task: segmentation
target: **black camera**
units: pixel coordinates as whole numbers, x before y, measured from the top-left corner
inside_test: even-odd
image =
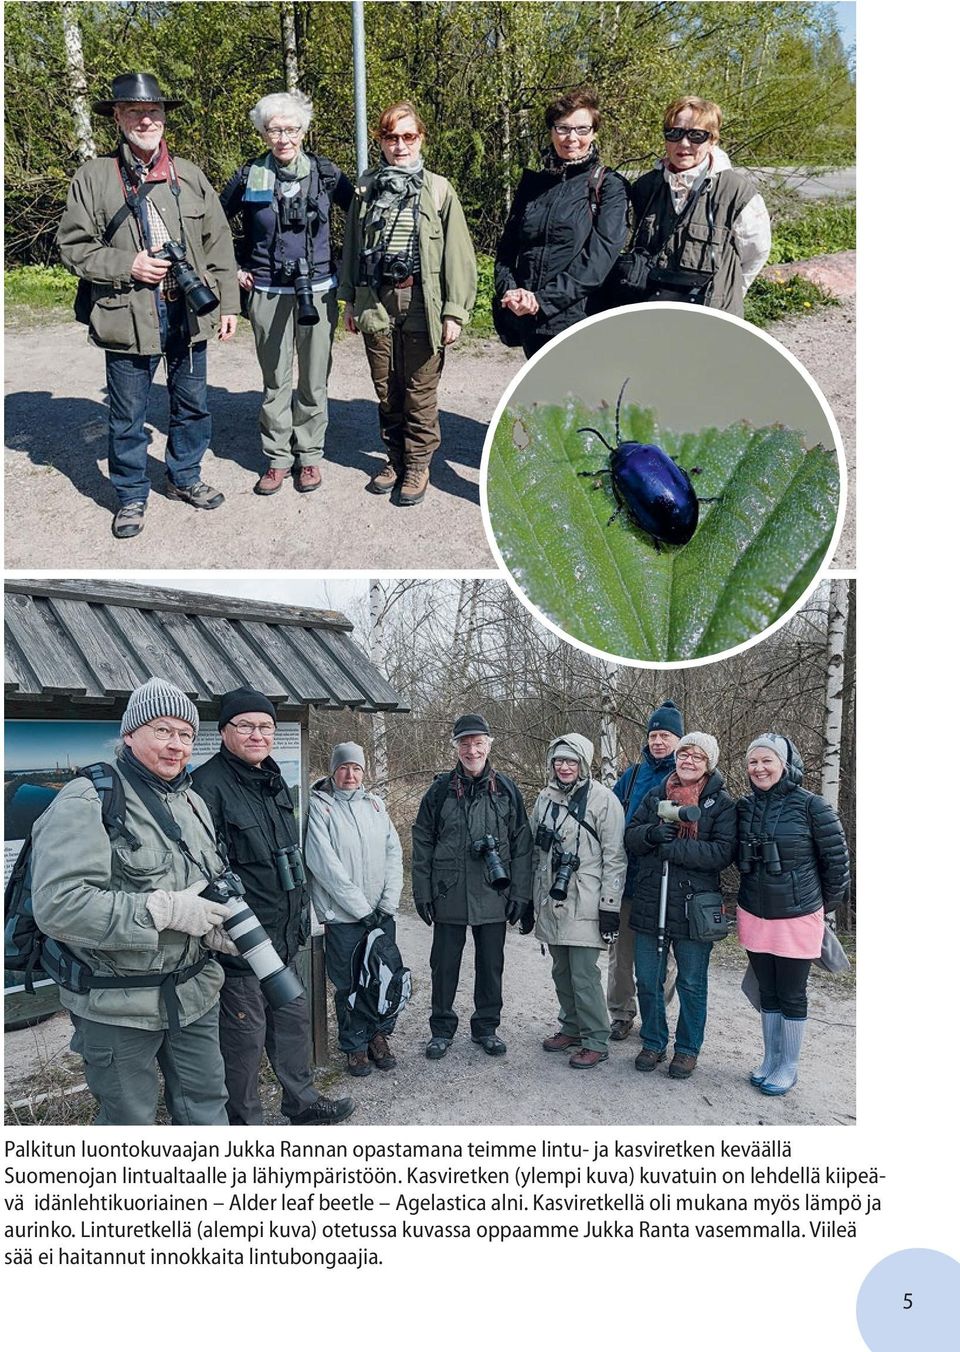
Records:
[[[279,269],[281,276],[291,283],[294,291],[297,309],[297,323],[306,326],[316,325],[320,320],[320,315],[314,303],[309,264],[305,258],[293,262],[284,262]]]
[[[280,849],[274,854],[275,862],[282,888],[286,891],[292,891],[306,882],[302,853],[299,846],[294,844]]]
[[[173,277],[184,296],[186,302],[196,315],[203,316],[215,310],[219,305],[219,299],[203,281],[188,261],[186,251],[182,244],[170,239],[159,249],[155,251],[155,257],[169,261]]]
[[[535,838],[535,843],[538,848],[545,852],[550,851],[559,846],[561,838],[559,833],[555,829],[548,827],[542,822],[538,826]]]
[[[359,263],[359,284],[378,288],[382,285],[387,284],[395,286],[411,277],[413,273],[412,259],[409,255],[387,254],[381,244],[374,248],[361,251]]]
[[[395,286],[408,280],[412,275],[413,271],[412,260],[409,255],[384,254],[381,267],[381,275],[384,282]]]
[[[549,894],[554,901],[563,902],[567,897],[570,883],[573,873],[577,871],[581,862],[579,856],[572,852],[555,850],[553,857],[554,878]]]
[[[499,841],[490,834],[470,843],[470,851],[473,858],[485,860],[485,878],[487,885],[497,892],[506,891],[510,884],[510,876],[499,854]]]
[[[211,882],[202,895],[227,907],[229,912],[223,923],[223,929],[259,980],[264,997],[272,1009],[281,1009],[305,993],[296,973],[282,962],[266,932],[255,914],[243,899],[243,888],[240,878],[233,872],[228,870]]]

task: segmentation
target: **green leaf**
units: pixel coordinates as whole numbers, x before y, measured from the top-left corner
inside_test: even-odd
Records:
[[[840,484],[836,452],[819,446],[806,450],[800,435],[782,426],[753,429],[746,423],[679,436],[658,427],[652,411],[626,405],[621,412],[622,439],[658,444],[686,470],[701,469],[694,479],[698,497],[719,497],[719,502],[701,504],[699,528],[687,545],[661,549],[623,513],[607,525],[617,506],[609,477],[579,477],[579,470],[607,468],[608,453],[599,440],[576,429],[595,426],[613,443],[613,417],[572,401],[560,406],[540,405],[531,410],[506,410],[497,427],[491,451],[487,487],[491,524],[506,565],[532,604],[571,636],[611,654],[647,661],[681,661],[725,651],[761,633],[794,605],[818,573],[831,539],[838,509]]]

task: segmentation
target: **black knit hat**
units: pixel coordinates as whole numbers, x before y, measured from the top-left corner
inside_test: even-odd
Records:
[[[218,726],[219,730],[239,714],[256,712],[268,714],[276,722],[276,707],[263,693],[248,687],[241,687],[224,694],[221,698]]]
[[[647,727],[648,734],[654,731],[662,730],[680,737],[684,735],[684,725],[682,713],[671,700],[665,700],[662,705],[651,714]]]
[[[467,713],[459,717],[456,721],[453,728],[452,736],[455,741],[463,736],[478,735],[491,736],[489,725],[482,715],[475,713]]]

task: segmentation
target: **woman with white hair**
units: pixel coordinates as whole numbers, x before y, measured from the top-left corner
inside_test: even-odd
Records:
[[[312,115],[312,102],[302,94],[284,92],[263,96],[248,115],[267,145],[267,152],[238,168],[220,198],[228,219],[241,214],[242,232],[237,250],[238,276],[245,313],[252,325],[264,386],[260,425],[262,448],[269,463],[253,490],[262,497],[275,494],[292,471],[295,488],[303,494],[319,488],[327,422],[327,384],[330,372],[333,336],[338,318],[337,285],[330,226],[333,203],[345,211],[352,201],[353,184],[331,160],[302,148]],[[291,395],[294,349],[299,363],[295,398]]]

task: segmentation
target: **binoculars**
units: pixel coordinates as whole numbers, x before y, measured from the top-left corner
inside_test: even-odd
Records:
[[[739,868],[742,873],[750,873],[755,864],[762,864],[770,875],[779,875],[782,871],[781,860],[777,842],[767,835],[751,835],[739,843]]]
[[[274,857],[276,867],[283,890],[292,891],[305,883],[306,879],[302,854],[299,846],[294,844],[283,848],[277,851]]]

